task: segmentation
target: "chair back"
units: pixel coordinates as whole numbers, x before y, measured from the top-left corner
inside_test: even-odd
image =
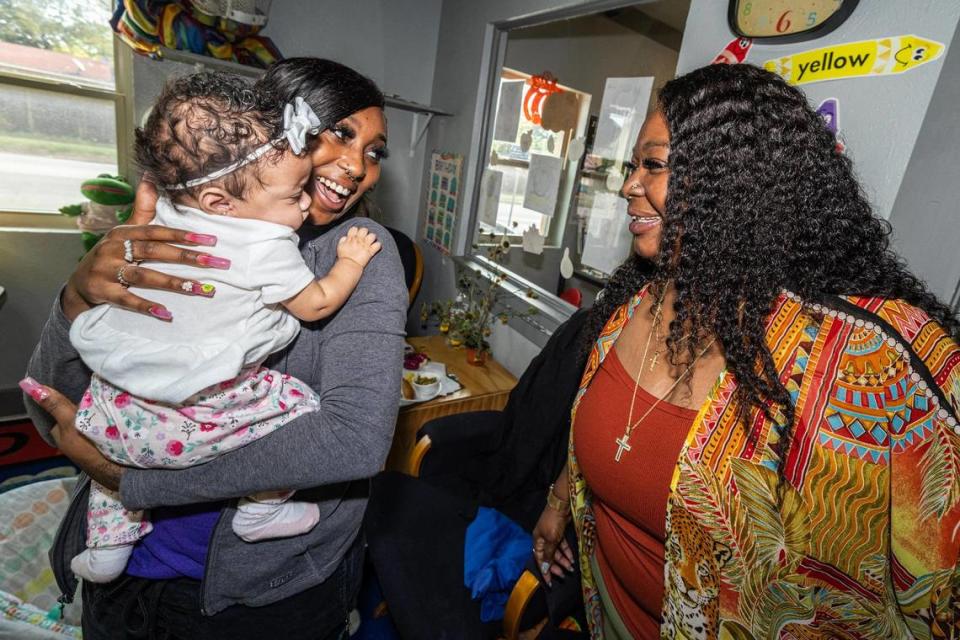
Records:
[[[386,227],[395,241],[403,267],[405,281],[409,294],[408,306],[412,306],[421,288],[424,266],[422,252],[418,245],[408,236],[402,232],[392,228]]]

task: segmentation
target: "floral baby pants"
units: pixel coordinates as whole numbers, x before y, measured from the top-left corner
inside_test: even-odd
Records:
[[[241,447],[269,434],[302,414],[319,410],[319,398],[308,385],[293,377],[263,367],[244,371],[236,378],[202,390],[180,405],[156,403],[132,395],[96,375],[92,376],[89,388],[83,395],[76,418],[76,428],[90,439],[106,457],[121,465],[143,468],[182,468],[204,463],[222,454]],[[152,528],[142,511],[128,511],[120,504],[119,493],[92,482],[89,501],[87,547],[97,547],[129,544],[146,535]]]

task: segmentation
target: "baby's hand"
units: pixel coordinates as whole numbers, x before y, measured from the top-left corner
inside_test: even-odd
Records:
[[[337,254],[339,258],[352,260],[364,268],[369,261],[381,248],[381,244],[377,240],[376,235],[365,228],[356,226],[350,228],[346,236],[340,239],[337,248]]]

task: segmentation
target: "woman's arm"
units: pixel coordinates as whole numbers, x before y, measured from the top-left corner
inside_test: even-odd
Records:
[[[120,486],[123,503],[131,509],[187,504],[232,498],[263,490],[301,489],[371,477],[381,470],[391,444],[398,406],[407,297],[398,253],[387,231],[372,221],[356,220],[382,237],[383,249],[368,264],[355,292],[320,332],[305,330],[287,353],[289,371],[319,367],[320,411],[299,417],[270,435],[205,464],[181,470],[126,470]],[[315,349],[309,343],[319,342]]]
[[[548,491],[547,504],[538,521],[532,535],[534,544],[533,551],[545,582],[550,585],[552,581],[551,574],[561,577],[564,571],[571,572],[573,568],[573,553],[564,538],[566,529],[571,517],[569,490],[568,465],[565,463],[559,475]]]

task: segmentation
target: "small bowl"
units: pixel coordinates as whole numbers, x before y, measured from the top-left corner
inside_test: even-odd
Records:
[[[420,400],[427,400],[436,396],[440,390],[440,382],[438,378],[434,376],[415,376],[411,381],[416,398]],[[433,381],[425,384],[417,380],[426,380],[427,378]]]

